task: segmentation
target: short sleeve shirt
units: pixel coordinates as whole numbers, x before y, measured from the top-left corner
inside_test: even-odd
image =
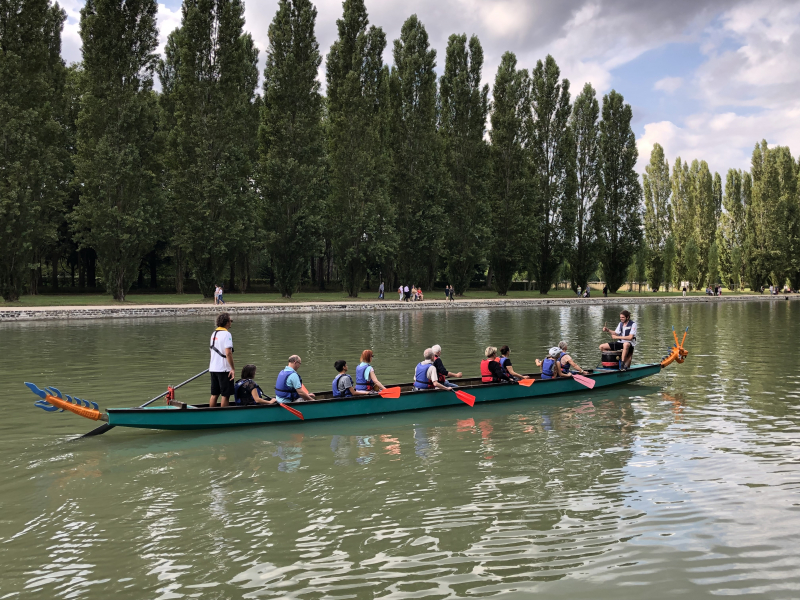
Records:
[[[218,353],[212,348],[210,348],[210,357],[209,372],[227,372],[231,370],[226,357],[226,348],[233,348],[232,340],[232,336],[230,332],[226,330],[224,331],[215,331],[210,338],[210,346],[212,345],[220,352]]]
[[[426,378],[432,382],[438,381],[438,375],[437,370],[432,361],[423,361],[422,365],[423,364],[427,364],[428,366],[426,373]]]
[[[637,326],[636,322],[633,322],[630,331],[630,335],[636,337],[637,333]],[[615,332],[616,335],[622,335],[623,325],[620,321]],[[634,346],[637,344],[635,339],[630,341],[631,345]],[[625,340],[626,343],[629,340]]]
[[[284,371],[290,371],[291,373],[286,380],[286,386],[296,389],[301,389],[302,385],[298,374],[292,368],[288,366],[284,368]]]
[[[337,386],[339,392],[344,392],[352,387],[353,387],[353,382],[351,376],[348,374],[344,374],[338,379]]]

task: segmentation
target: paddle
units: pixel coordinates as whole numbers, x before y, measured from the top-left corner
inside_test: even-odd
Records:
[[[304,420],[304,417],[300,411],[291,407],[284,403],[279,403],[279,405],[290,412],[297,417],[302,420]]]
[[[462,391],[450,388],[450,391],[454,392],[457,398],[465,403],[471,407],[473,407],[475,402],[475,396]]]
[[[83,435],[79,439],[100,435],[115,427],[115,426],[107,423]],[[209,372],[207,369],[202,372],[171,388],[173,391]],[[143,408],[149,405],[170,393],[170,388],[167,391],[146,402],[138,407],[136,408]]]
[[[400,397],[401,389],[399,386],[397,386],[390,388],[385,388],[379,392],[379,395],[384,398],[391,398],[395,399]]]
[[[578,374],[573,374],[572,377],[575,381],[588,388],[592,390],[595,386],[595,380]]]
[[[535,381],[535,379],[531,378],[524,378],[516,382],[518,383],[518,384],[526,387],[530,387]]]

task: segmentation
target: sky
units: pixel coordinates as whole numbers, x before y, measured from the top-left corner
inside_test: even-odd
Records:
[[[416,13],[428,30],[432,47],[437,50],[437,70],[442,70],[448,36],[454,33],[477,34],[485,51],[484,82],[491,85],[503,52],[515,52],[519,67],[532,70],[537,61],[552,53],[575,96],[588,80],[601,96],[615,88],[632,106],[639,154],[638,171],[643,172],[654,143],[662,144],[671,165],[675,158],[707,160],[711,169],[724,175],[728,168],[748,169],[753,146],[764,138],[771,145],[789,145],[796,157],[800,151],[800,0],[448,0],[365,0],[371,24],[382,27],[388,39],[384,60],[391,65],[391,48],[406,17]],[[277,0],[246,0],[246,26],[261,52],[261,69],[268,46],[267,30],[277,8]],[[319,0],[316,32],[323,58],[319,79],[324,83],[324,57],[336,36],[336,21],[342,14],[341,0]],[[67,63],[80,60],[79,12],[84,0],[58,0],[69,16],[63,32],[62,53]],[[160,51],[169,33],[180,24],[180,1],[168,0],[159,4]]]

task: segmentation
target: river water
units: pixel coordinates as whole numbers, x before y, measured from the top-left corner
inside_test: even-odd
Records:
[[[70,441],[96,425],[74,415],[39,411],[23,381],[52,386],[107,407],[137,405],[208,366],[208,320],[169,319],[0,324],[5,357],[0,372],[0,401],[4,411],[0,454],[0,598],[304,598],[528,598],[533,591],[547,598],[701,598],[724,595],[752,598],[800,598],[800,382],[798,345],[800,302],[751,302],[695,305],[630,306],[640,330],[635,362],[657,362],[671,345],[671,327],[690,327],[687,362],[637,384],[561,397],[324,422],[205,432],[155,432],[117,428],[98,438]],[[568,340],[573,356],[586,366],[597,365],[602,323],[617,323],[618,308],[580,307],[237,317],[232,328],[237,368],[253,361],[266,390],[289,353],[302,355],[304,383],[313,391],[330,387],[335,359],[345,358],[354,372],[361,349],[373,348],[376,373],[385,384],[408,380],[425,347],[440,342],[448,369],[475,375],[483,346],[510,344],[515,368],[526,372],[559,339]],[[208,401],[206,377],[177,392],[184,401]]]

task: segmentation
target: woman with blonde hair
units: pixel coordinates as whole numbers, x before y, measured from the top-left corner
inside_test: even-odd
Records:
[[[362,352],[361,357],[361,362],[356,369],[356,390],[367,391],[381,391],[386,387],[377,379],[374,368],[370,365],[375,353],[371,350],[367,349]]]
[[[486,348],[484,352],[486,359],[480,362],[481,375],[483,383],[500,383],[506,381],[511,382],[515,381],[510,376],[504,373],[497,356],[497,348],[490,346]]]

